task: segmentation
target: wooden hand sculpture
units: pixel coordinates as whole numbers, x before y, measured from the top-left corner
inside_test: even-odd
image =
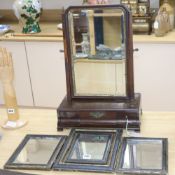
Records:
[[[2,82],[4,97],[5,103],[7,110],[8,117],[8,121],[17,121],[19,118],[18,108],[17,103],[15,91],[14,86],[13,88],[14,72],[13,63],[11,54],[4,48],[0,48],[0,81]]]

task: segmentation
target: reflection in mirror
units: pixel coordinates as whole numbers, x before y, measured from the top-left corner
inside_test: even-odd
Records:
[[[119,8],[110,8],[112,9],[104,8],[98,9],[74,9],[69,12],[69,25],[70,41],[72,64],[72,73],[74,82],[74,95],[77,96],[126,96],[126,52],[125,20],[125,16],[123,10]]]
[[[157,170],[155,169],[161,170],[162,168],[162,154],[163,150],[162,145],[162,141],[160,140],[142,140],[138,141],[132,140],[128,140],[126,146],[124,154],[124,158],[122,168],[129,169],[146,169]]]
[[[62,136],[44,135],[27,135],[10,158],[5,165],[5,168],[15,168],[21,169],[19,168],[26,169],[50,169],[53,163],[53,162],[61,148],[65,140],[66,136]]]
[[[42,138],[33,138],[29,140],[21,151],[20,153],[14,161],[14,163],[31,164],[47,164],[50,159],[51,156],[56,147],[57,146],[60,139],[48,139],[46,140]]]
[[[96,160],[103,160],[105,157],[106,152],[108,144],[109,136],[105,135],[101,135],[85,134],[80,134],[76,141],[72,151],[69,157],[69,159],[74,159],[81,160],[79,159]]]

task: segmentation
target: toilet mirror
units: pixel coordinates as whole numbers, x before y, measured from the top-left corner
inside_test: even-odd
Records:
[[[100,97],[109,98],[114,98],[118,97],[122,98],[126,98],[133,95],[132,70],[132,51],[133,53],[132,44],[132,34],[128,25],[130,25],[130,17],[125,7],[121,5],[111,6],[92,6],[70,7],[65,13],[65,22],[64,26],[66,30],[64,34],[66,39],[66,56],[68,60],[67,70],[69,75],[68,84],[68,94],[71,94],[72,98],[96,98]]]

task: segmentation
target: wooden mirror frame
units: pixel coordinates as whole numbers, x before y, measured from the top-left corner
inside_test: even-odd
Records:
[[[104,131],[100,130],[90,130],[76,129],[72,129],[67,140],[62,149],[53,166],[53,169],[56,170],[76,171],[93,172],[106,172],[110,173],[115,171],[116,155],[119,149],[122,135],[122,130],[108,130]],[[107,142],[107,146],[109,146],[109,150],[108,151],[104,153],[105,157],[105,159],[94,162],[93,160],[87,160],[83,161],[79,159],[80,160],[70,162],[69,160],[68,162],[68,158],[74,146],[75,140],[77,140],[77,134],[80,134],[78,133],[87,134],[92,134],[97,136],[97,137],[101,135],[108,135],[111,142]]]
[[[63,27],[64,45],[65,61],[66,73],[67,93],[67,99],[70,103],[73,100],[85,100],[89,99],[94,100],[100,99],[99,100],[126,100],[134,98],[134,85],[133,64],[133,47],[132,26],[132,19],[131,14],[127,8],[123,5],[98,5],[93,6],[73,6],[68,8],[65,12],[63,16]],[[112,8],[110,9],[115,9],[117,8],[122,10],[125,16],[125,25],[124,23],[126,34],[125,33],[126,42],[125,40],[126,46],[126,96],[75,96],[74,93],[73,83],[72,66],[71,51],[70,53],[71,48],[70,37],[68,17],[69,11],[75,9],[81,10],[84,9],[98,9],[96,8],[103,9],[107,9]]]
[[[40,170],[49,170],[51,169],[53,164],[65,141],[67,137],[68,136],[60,135],[39,135],[29,134],[25,136],[25,137],[16,149],[4,166],[5,169],[23,169]],[[52,152],[49,157],[50,157],[47,163],[43,164],[29,163],[16,163],[14,162],[18,156],[24,148],[26,145],[31,139],[38,139],[47,140],[51,139],[58,140],[57,146],[52,151]]]
[[[140,137],[124,137],[122,143],[121,151],[120,153],[120,157],[118,161],[118,166],[116,167],[116,171],[117,173],[128,174],[136,174],[141,175],[146,174],[167,175],[168,173],[168,139],[166,138],[158,138]],[[122,167],[124,158],[125,151],[128,140],[138,143],[151,142],[155,143],[156,142],[162,142],[162,165],[161,169],[147,169],[141,168],[143,169],[137,168],[124,168]],[[133,166],[132,160],[133,162],[133,153],[130,162]]]

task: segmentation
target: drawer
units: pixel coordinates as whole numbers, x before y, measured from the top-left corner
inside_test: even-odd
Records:
[[[124,120],[128,118],[128,120],[138,120],[139,116],[139,111],[126,111],[128,112],[122,111],[59,111],[59,117],[62,118],[76,119],[99,120]]]

